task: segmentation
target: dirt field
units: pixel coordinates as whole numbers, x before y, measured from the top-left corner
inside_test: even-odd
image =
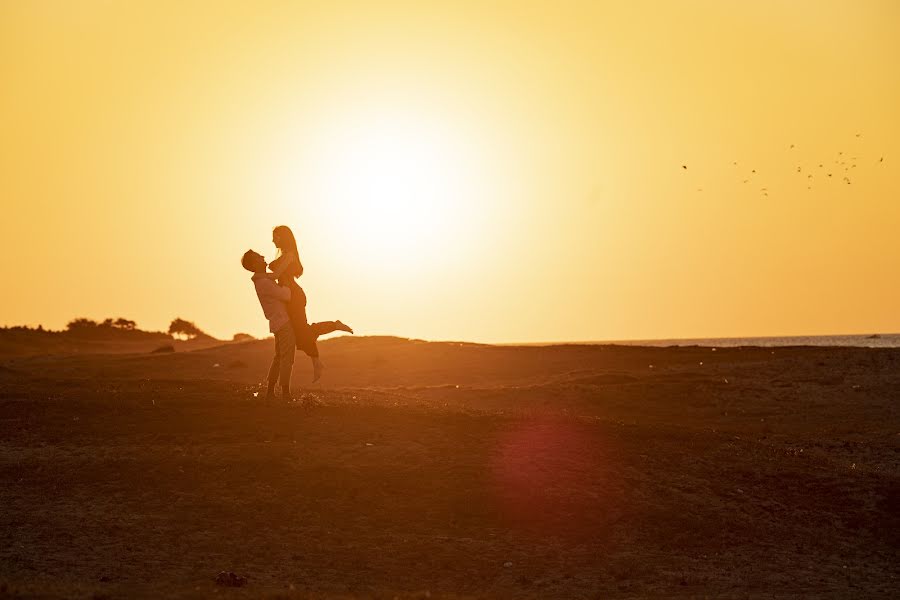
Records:
[[[0,597],[468,598],[749,597],[899,597],[900,586],[900,350],[800,348],[652,348],[601,346],[499,347],[375,338],[341,338],[321,343],[327,370],[323,385],[302,387],[311,370],[299,357],[295,378],[301,402],[265,406],[258,385],[270,357],[271,341],[163,355],[94,355],[5,358],[0,371]],[[248,578],[241,588],[218,586],[213,579],[223,570]]]

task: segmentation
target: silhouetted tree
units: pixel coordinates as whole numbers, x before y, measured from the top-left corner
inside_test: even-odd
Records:
[[[177,338],[192,339],[206,334],[193,323],[176,317],[171,323],[168,330],[169,334]]]

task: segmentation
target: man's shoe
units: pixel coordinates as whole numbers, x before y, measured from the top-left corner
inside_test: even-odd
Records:
[[[272,402],[277,398],[275,393],[276,387],[274,382],[267,384],[267,391],[264,400],[267,404]]]

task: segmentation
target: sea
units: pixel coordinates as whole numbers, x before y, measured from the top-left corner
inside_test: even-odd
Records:
[[[670,346],[738,347],[743,346],[772,347],[795,346],[854,347],[881,348],[895,348],[900,347],[900,333],[882,334],[836,335],[726,338],[708,338],[606,341],[589,343],[631,345],[665,347]]]

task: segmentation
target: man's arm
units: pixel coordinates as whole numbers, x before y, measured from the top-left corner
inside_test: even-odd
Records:
[[[291,292],[289,288],[277,285],[275,282],[267,278],[257,280],[256,284],[261,295],[270,296],[282,301],[287,302],[291,299]]]
[[[299,260],[299,258],[294,252],[289,252],[272,262],[277,263],[273,269],[272,264],[268,266],[272,272],[271,274],[276,278],[281,277],[291,264],[292,265],[295,261],[299,266],[299,274],[302,275],[303,271],[303,267]]]

